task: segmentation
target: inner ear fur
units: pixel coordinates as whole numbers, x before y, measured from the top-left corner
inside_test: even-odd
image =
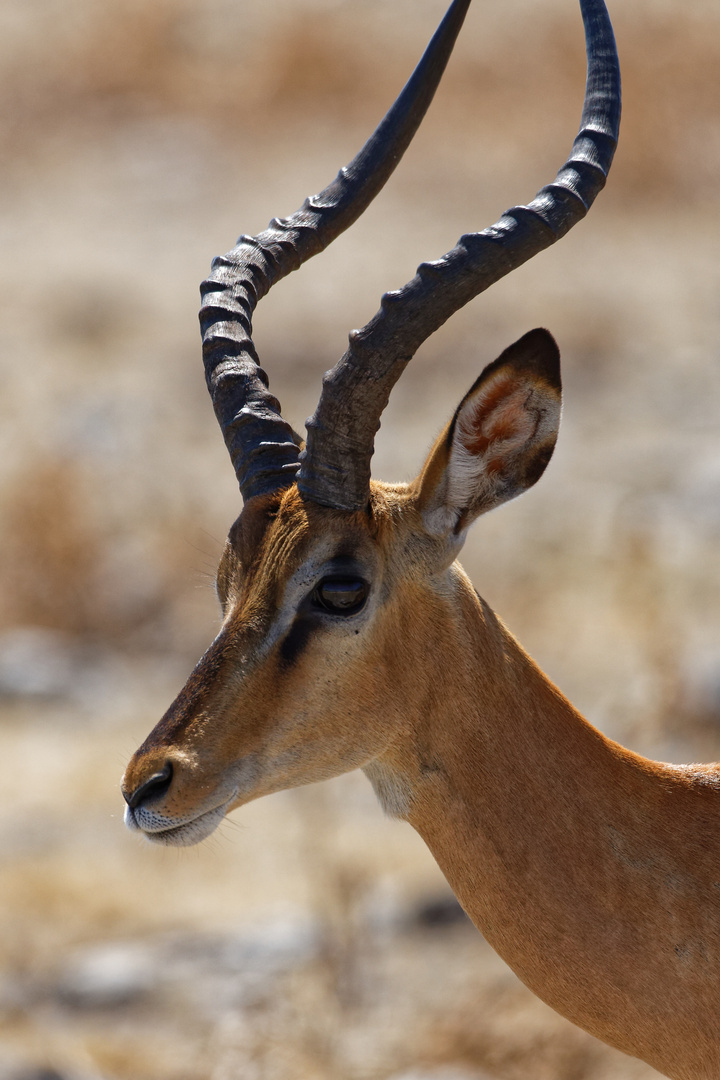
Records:
[[[548,464],[556,443],[561,409],[560,354],[552,335],[544,329],[535,329],[526,334],[503,352],[499,358],[487,366],[460,403],[452,419],[437,440],[416,483],[417,503],[426,529],[433,535],[460,533],[478,516],[524,492],[538,480]]]

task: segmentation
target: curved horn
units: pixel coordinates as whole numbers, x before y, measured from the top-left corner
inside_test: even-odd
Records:
[[[375,433],[392,388],[419,346],[455,312],[482,291],[564,235],[585,214],[604,185],[616,148],[620,117],[620,74],[612,26],[603,0],[580,0],[585,29],[588,69],[581,125],[569,158],[552,184],[543,188],[529,205],[510,208],[491,228],[462,236],[455,248],[435,262],[421,264],[415,277],[400,290],[384,294],[380,310],[363,329],[351,333],[348,351],[325,377],[317,410],[307,423],[308,437],[297,482],[303,496],[318,503],[344,510],[360,510],[367,505]]]
[[[340,170],[335,180],[318,195],[307,199],[301,209],[287,219],[273,219],[267,229],[256,237],[242,236],[233,250],[214,260],[210,276],[201,284],[202,307],[200,312],[206,380],[244,499],[292,485],[298,468],[298,448],[292,428],[281,418],[279,402],[269,393],[267,376],[261,367],[251,337],[251,320],[255,306],[273,284],[324,248],[360,216],[387,181],[409,144],[435,93],[471,0],[454,0],[408,83],[371,138],[348,166]]]

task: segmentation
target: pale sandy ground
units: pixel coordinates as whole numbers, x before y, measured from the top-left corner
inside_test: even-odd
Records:
[[[118,780],[128,755],[159,717],[217,626],[211,578],[224,533],[238,509],[237,488],[202,385],[196,324],[197,285],[213,256],[318,190],[353,153],[403,81],[441,12],[437,0],[269,1],[3,0],[0,4],[0,137],[5,163],[0,182],[0,497],[0,702],[0,1079],[11,1080],[649,1080],[654,1071],[603,1047],[536,1002],[468,925],[429,917],[448,893],[431,859],[410,828],[384,820],[362,776],[278,796],[244,810],[198,850],[170,852],[144,846],[123,829]],[[679,761],[720,757],[720,437],[718,431],[720,296],[720,3],[618,2],[613,5],[625,73],[625,122],[614,174],[586,224],[462,313],[420,352],[395,393],[378,440],[375,473],[388,479],[412,477],[435,433],[482,366],[514,338],[538,323],[553,329],[564,353],[566,404],[560,446],[542,483],[526,498],[478,524],[463,558],[478,587],[563,690],[602,729],[642,752]],[[572,0],[476,1],[443,89],[408,159],[361,224],[262,303],[255,338],[289,418],[298,426],[313,408],[321,374],[342,351],[347,330],[369,319],[383,290],[405,282],[420,259],[439,255],[467,228],[482,227],[551,178],[571,144],[582,94],[582,39]]]

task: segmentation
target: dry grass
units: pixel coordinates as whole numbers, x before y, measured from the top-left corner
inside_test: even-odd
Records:
[[[131,0],[105,5],[79,0],[64,5],[48,0],[40,32],[35,9],[15,10],[6,0],[2,90],[12,107],[4,111],[0,132],[8,149],[40,163],[48,150],[61,153],[58,136],[84,127],[96,130],[140,116],[179,116],[201,122],[219,137],[266,139],[271,131],[294,125],[301,133],[340,126],[364,132],[381,114],[415,60],[435,13],[427,3],[409,23],[401,4],[384,12],[376,1],[313,13],[313,7],[276,2],[263,16],[227,2],[206,9],[188,0],[157,0],[150,5]],[[618,201],[643,197],[699,202],[712,188],[720,154],[720,91],[710,75],[720,63],[719,16],[715,6],[643,5],[614,12],[624,74],[625,105],[623,142],[610,197]],[[515,31],[525,14],[521,0],[502,12],[473,12],[443,89],[445,116],[428,122],[436,137],[456,138],[472,124],[474,153],[489,139],[504,141],[502,152],[522,160],[576,120],[578,90],[584,76],[579,20],[571,5],[553,2],[531,36]],[[520,118],[528,110],[528,88],[542,103],[543,125],[529,124],[523,147],[503,134],[507,116]]]

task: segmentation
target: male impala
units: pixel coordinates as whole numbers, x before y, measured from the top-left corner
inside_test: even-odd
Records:
[[[612,31],[602,0],[581,0],[588,51],[588,79],[581,128],[567,164],[527,207],[514,207],[489,229],[467,235],[437,262],[423,264],[409,285],[384,297],[381,309],[365,328],[352,334],[347,353],[326,377],[305,446],[283,420],[250,338],[253,307],[275,281],[318,252],[357,218],[386,181],[416,130],[441,77],[470,0],[454,1],[411,80],[364,149],[327,189],[255,238],[244,236],[204,282],[201,314],[207,381],[246,505],[229,535],[216,580],[225,618],[220,632],[170,709],[133,758],[123,781],[128,825],[160,844],[188,845],[208,837],[226,813],[262,795],[363,767],[387,812],[407,820],[421,833],[475,924],[524,982],[555,1009],[596,1036],[678,1080],[720,1078],[720,780],[717,766],[675,766],[650,762],[613,743],[588,724],[547,680],[475,592],[456,560],[471,521],[536,483],[553,452],[560,413],[559,355],[547,330],[528,332],[482,373],[435,444],[418,478],[408,486],[370,482],[373,439],[390,390],[421,342],[473,296],[565,233],[585,213],[603,184],[614,153],[620,112],[619,75]]]

